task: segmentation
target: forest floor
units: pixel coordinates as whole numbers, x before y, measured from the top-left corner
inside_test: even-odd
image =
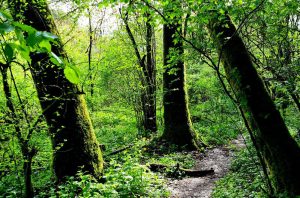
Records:
[[[191,153],[194,157],[196,161],[195,165],[193,169],[196,170],[210,169],[214,169],[215,174],[202,177],[191,178],[175,179],[168,179],[168,184],[167,182],[168,189],[171,193],[171,198],[210,198],[216,181],[225,176],[225,175],[229,170],[231,160],[234,155],[234,151],[241,149],[245,146],[244,140],[242,136],[240,136],[235,140],[234,140],[228,145],[221,146],[210,149],[207,149],[204,153],[194,152]]]

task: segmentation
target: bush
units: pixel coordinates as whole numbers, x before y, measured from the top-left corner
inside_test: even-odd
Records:
[[[124,197],[168,197],[169,193],[165,190],[163,180],[157,175],[151,172],[146,166],[139,163],[141,155],[140,146],[144,143],[140,140],[132,150],[128,153],[121,153],[112,157],[109,161],[105,171],[103,179],[106,182],[101,183],[94,180],[92,176],[80,172],[77,174],[77,178],[69,177],[67,181],[56,188],[53,186],[48,192],[40,194],[37,197],[76,197],[82,198],[99,197],[107,197],[111,198]]]

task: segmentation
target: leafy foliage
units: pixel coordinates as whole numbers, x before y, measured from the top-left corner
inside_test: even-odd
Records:
[[[225,81],[225,87],[229,87],[224,76],[224,71],[217,67],[220,63],[211,42],[206,26],[210,18],[210,10],[216,10],[220,13],[229,12],[238,25],[241,34],[272,97],[284,117],[292,135],[300,145],[299,114],[292,95],[299,95],[299,3],[295,0],[291,1],[285,0],[261,1],[242,0],[224,1],[183,1],[182,7],[175,7],[169,15],[164,15],[161,8],[174,5],[173,1],[158,0],[152,1],[105,0],[100,3],[95,1],[79,1],[64,1],[73,11],[69,13],[54,6],[55,15],[61,38],[48,32],[42,32],[13,20],[9,13],[0,10],[1,55],[0,60],[2,64],[10,64],[12,72],[9,81],[13,91],[12,100],[16,107],[24,135],[38,116],[42,114],[30,72],[31,53],[48,53],[53,66],[60,67],[69,81],[79,86],[86,97],[97,138],[106,148],[104,152],[105,160],[105,183],[100,183],[84,173],[79,172],[77,177],[70,177],[66,183],[56,186],[51,169],[51,143],[48,136],[46,123],[43,119],[34,129],[28,145],[39,150],[32,163],[33,171],[32,176],[36,197],[165,197],[170,196],[165,187],[163,176],[151,173],[146,166],[147,163],[160,163],[173,166],[178,163],[185,168],[192,168],[194,164],[193,156],[186,153],[172,153],[176,149],[156,146],[158,150],[168,152],[168,154],[154,154],[147,150],[147,145],[152,143],[150,139],[141,138],[141,131],[137,128],[139,113],[137,107],[143,87],[140,81],[141,68],[139,67],[129,39],[123,26],[119,24],[119,10],[114,6],[119,6],[129,12],[129,24],[136,38],[137,44],[144,56],[144,28],[145,13],[150,14],[155,28],[157,74],[157,102],[158,136],[162,132],[163,114],[162,103],[163,99],[162,78],[162,34],[161,25],[181,15],[186,21],[185,52],[184,57],[171,56],[172,61],[184,60],[187,67],[187,87],[189,98],[189,105],[194,128],[208,146],[225,144],[246,130],[235,106],[225,93],[219,77]],[[0,92],[0,196],[9,197],[22,197],[24,190],[22,167],[23,157],[14,129],[14,120],[10,119],[11,112],[6,108],[5,96]],[[252,146],[236,155],[230,173],[218,182],[212,197],[266,197],[264,182],[254,150]],[[90,34],[88,27],[72,20],[86,20],[87,10],[99,12],[106,8],[113,16],[110,22],[116,25],[111,30],[102,26],[109,25],[96,17],[92,23],[93,42],[91,47],[89,41]],[[63,60],[51,50],[58,39],[62,40],[70,60]],[[116,155],[106,156],[112,152],[131,144],[135,145]],[[93,48],[89,68],[88,47]],[[23,115],[24,110],[28,113],[29,127]],[[4,90],[2,83],[0,89]],[[16,85],[12,84],[15,79]]]

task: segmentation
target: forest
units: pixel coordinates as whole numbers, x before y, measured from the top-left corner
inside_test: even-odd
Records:
[[[220,198],[300,198],[300,4],[299,0],[0,0],[0,191],[0,197],[7,198],[88,198],[92,197],[125,198],[129,197]]]

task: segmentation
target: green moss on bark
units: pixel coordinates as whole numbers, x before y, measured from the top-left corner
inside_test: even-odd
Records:
[[[49,129],[52,140],[53,150],[53,165],[54,171],[59,181],[63,180],[65,176],[75,176],[80,169],[98,178],[102,177],[103,164],[102,154],[97,141],[83,96],[80,92],[77,86],[68,81],[65,76],[62,68],[59,68],[50,62],[48,54],[38,53],[31,54],[32,63],[30,68],[36,87],[38,95]],[[51,14],[45,0],[34,0],[17,0],[8,3],[13,15],[16,19],[41,31],[47,31],[59,35]],[[63,57],[66,61],[68,58],[59,39],[56,44],[52,46],[52,51],[57,55]]]
[[[212,13],[216,15],[212,18],[208,27],[214,40],[225,69],[227,78],[246,117],[248,123],[254,133],[254,137],[259,151],[262,155],[267,166],[274,186],[277,193],[289,192],[290,196],[300,195],[300,150],[297,144],[290,134],[281,116],[267,92],[254,66],[246,48],[234,25],[228,15],[221,16],[215,13]]]
[[[185,66],[183,60],[183,45],[182,41],[178,36],[178,31],[181,32],[181,19],[182,18],[178,17],[174,19],[173,18],[172,23],[166,24],[163,27],[164,57],[164,65],[165,69],[163,75],[163,81],[164,95],[163,99],[164,111],[164,129],[163,138],[169,142],[191,150],[198,149],[199,142],[196,134],[193,129],[188,108],[188,98],[186,88],[186,83]],[[166,8],[165,7],[165,13],[171,11]]]

